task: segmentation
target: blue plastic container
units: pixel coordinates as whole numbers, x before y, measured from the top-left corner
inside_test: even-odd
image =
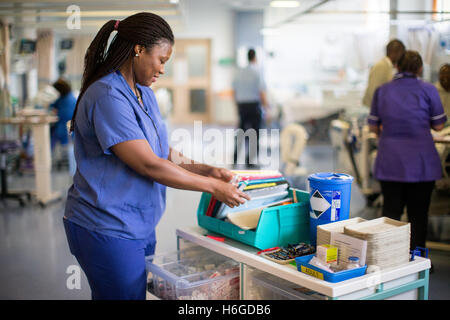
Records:
[[[351,191],[351,185],[353,181],[353,177],[347,174],[339,173],[324,172],[312,174],[308,177],[310,194],[310,244],[316,247],[317,226],[320,225],[348,219],[349,218]]]
[[[322,280],[334,283],[343,281],[364,275],[367,268],[367,264],[361,267],[348,270],[345,270],[334,273],[331,273],[321,269],[309,264],[309,262],[316,254],[309,255],[295,258],[296,263],[298,271],[313,276]]]

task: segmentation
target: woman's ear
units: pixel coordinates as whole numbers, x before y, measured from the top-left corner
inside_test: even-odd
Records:
[[[138,56],[143,52],[144,48],[142,45],[135,45],[134,48],[134,55],[137,56]]]

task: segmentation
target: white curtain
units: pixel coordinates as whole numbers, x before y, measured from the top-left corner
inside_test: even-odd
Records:
[[[408,28],[408,39],[407,48],[410,50],[414,50],[419,52],[423,60],[424,67],[423,78],[429,82],[431,78],[431,68],[432,58],[436,49],[439,37],[439,33],[431,26],[423,26],[425,27]]]

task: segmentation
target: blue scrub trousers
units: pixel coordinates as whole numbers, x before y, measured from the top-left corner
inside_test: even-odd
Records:
[[[148,240],[132,240],[112,237],[88,230],[72,222],[65,218],[63,218],[64,225],[69,246],[71,252],[76,258],[80,266],[86,275],[91,289],[93,300],[145,300],[147,280],[146,277],[145,256],[154,254],[156,242],[154,235]]]

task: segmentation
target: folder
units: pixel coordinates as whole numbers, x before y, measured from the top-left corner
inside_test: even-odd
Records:
[[[255,196],[250,200],[246,201],[245,203],[233,208],[228,207],[226,204],[222,203],[220,207],[215,216],[216,218],[221,219],[226,218],[229,213],[243,211],[252,209],[260,207],[274,202],[280,200],[286,199],[289,193],[287,190],[287,184],[286,189],[281,191],[277,193],[271,193],[265,194],[261,192],[259,196]],[[250,190],[249,192],[259,191],[258,189],[256,190]],[[259,189],[262,190],[269,188]],[[275,186],[271,188],[276,188]]]
[[[212,216],[213,210],[217,201],[218,200],[213,197],[212,196],[209,204],[209,205],[205,214],[207,216]]]
[[[244,188],[244,191],[255,189],[259,189],[260,188],[276,186],[276,183],[260,183],[262,184],[258,184],[250,185]]]
[[[276,186],[258,189],[250,190],[246,192],[245,193],[249,195],[251,199],[256,198],[262,197],[267,195],[271,195],[279,193],[288,189],[288,183],[284,183],[286,184],[281,184]],[[253,200],[248,200],[251,201]]]
[[[240,181],[241,180],[255,180],[264,179],[279,178],[283,178],[282,173],[276,170],[242,170],[238,171],[238,170],[231,171],[236,174]]]
[[[216,217],[218,211],[222,204],[222,202],[216,200],[215,205],[214,203],[213,209],[211,215],[212,217]]]
[[[260,207],[244,211],[229,213],[226,218],[232,223],[238,226],[242,229],[247,230],[254,229],[257,227],[262,210],[269,207],[280,205],[282,205],[288,200],[292,201],[292,199],[285,199],[278,201]]]
[[[287,180],[283,177],[277,177],[279,178],[261,179],[249,180],[245,180],[249,186],[250,185],[262,183],[271,183],[276,182],[274,183],[286,181]]]
[[[228,207],[226,204],[218,202],[220,205],[218,209],[213,211],[212,216],[222,220],[230,213],[253,209],[267,205],[270,203],[284,199],[288,196],[288,183],[280,172],[276,170],[242,170],[240,171],[233,171],[236,175],[234,179],[235,181],[239,181],[239,189],[243,191],[250,196],[251,200],[246,201],[245,203],[233,208]]]
[[[263,188],[276,186],[281,184],[285,184],[289,183],[285,180],[279,180],[281,181],[266,183],[262,183],[248,184],[244,189],[244,191]]]

